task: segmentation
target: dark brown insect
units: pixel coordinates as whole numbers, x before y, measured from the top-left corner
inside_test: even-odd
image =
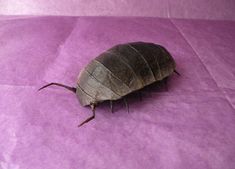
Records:
[[[139,42],[132,42],[134,43],[119,44],[104,52],[94,59],[80,72],[76,88],[57,83],[51,83],[46,85],[39,89],[40,90],[51,85],[55,85],[60,86],[72,91],[77,95],[80,102],[82,106],[90,106],[92,110],[93,115],[79,125],[80,126],[95,118],[95,107],[100,103],[109,99],[111,108],[112,111],[112,101],[120,99],[129,94],[157,81],[166,80],[166,78],[174,72],[180,75],[175,69],[176,65],[174,60],[168,51],[163,47],[159,45],[151,43]]]

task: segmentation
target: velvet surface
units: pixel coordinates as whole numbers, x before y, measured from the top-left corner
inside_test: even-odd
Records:
[[[0,168],[6,169],[49,169],[53,168],[74,169],[88,169],[103,168],[122,169],[126,168],[141,169],[145,168],[154,169],[180,169],[184,168],[199,169],[223,169],[233,169],[235,165],[235,70],[235,31],[235,21],[216,21],[196,20],[125,17],[63,17],[1,17],[0,24],[0,130]],[[161,86],[153,85],[141,91],[143,97],[141,102],[135,94],[128,97],[130,111],[128,115],[124,104],[121,100],[114,103],[114,114],[110,113],[109,104],[104,103],[97,107],[95,120],[77,129],[79,123],[92,114],[89,108],[80,106],[76,97],[73,93],[57,87],[50,87],[38,93],[37,89],[48,82],[59,82],[76,87],[77,76],[82,68],[92,59],[100,53],[116,44],[133,41],[143,41],[156,43],[165,46],[176,60],[177,70],[182,75],[171,74],[168,84],[168,92]]]

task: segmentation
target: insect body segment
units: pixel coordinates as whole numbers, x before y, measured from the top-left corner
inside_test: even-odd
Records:
[[[113,105],[112,101],[117,100],[122,98],[128,94],[143,88],[148,85],[153,83],[157,81],[160,81],[171,75],[174,72],[179,74],[175,69],[176,65],[174,60],[168,51],[163,47],[159,45],[151,43],[139,42],[131,42],[133,43],[121,44],[117,45],[111,48],[104,52],[94,59],[80,72],[77,84],[76,90],[76,94],[82,106],[86,106],[88,105],[92,108],[93,115],[85,121],[78,126],[80,126],[95,118],[95,106],[104,101],[109,100],[112,112],[113,110]],[[53,84],[61,86],[73,91],[75,89],[61,84],[56,83],[52,83],[41,88],[41,89]],[[126,107],[128,107],[128,105],[125,100]]]

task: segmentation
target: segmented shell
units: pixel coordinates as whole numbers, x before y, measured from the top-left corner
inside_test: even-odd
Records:
[[[80,72],[79,77],[77,84],[77,88],[76,93],[79,99],[80,103],[84,106],[101,102],[107,100],[115,100],[119,99],[132,92],[140,89],[150,84],[163,79],[171,74],[175,69],[175,61],[167,50],[163,47],[159,45],[151,43],[139,42],[132,42],[134,43],[120,44],[115,46],[108,50],[104,52],[94,59]]]

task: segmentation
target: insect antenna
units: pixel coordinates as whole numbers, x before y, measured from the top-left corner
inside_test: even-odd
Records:
[[[174,69],[174,73],[175,73],[180,76],[181,76],[181,74],[175,70]]]
[[[54,85],[58,86],[63,87],[75,93],[76,93],[76,89],[77,88],[68,86],[58,83],[50,83],[38,89],[38,91],[39,91],[43,89],[52,85]]]
[[[92,116],[88,118],[84,121],[77,126],[80,127],[86,123],[87,123],[95,118],[95,106],[96,105],[92,104],[90,105],[92,110],[93,114]]]

